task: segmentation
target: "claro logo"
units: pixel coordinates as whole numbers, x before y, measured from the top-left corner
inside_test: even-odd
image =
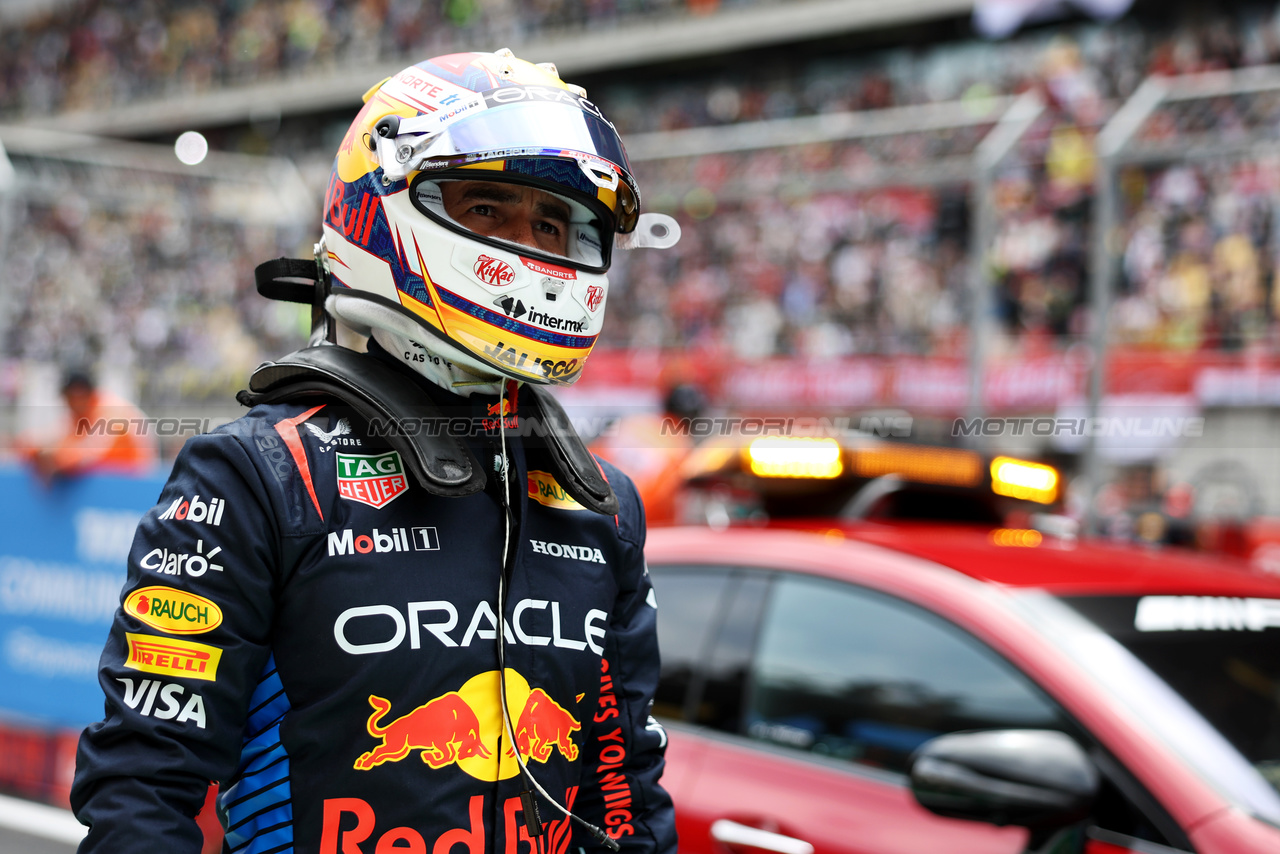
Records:
[[[481,601],[474,609],[460,638],[456,637],[460,614],[456,605],[446,600],[408,602],[403,610],[391,605],[379,604],[349,608],[340,614],[334,624],[334,637],[339,647],[348,654],[359,655],[387,652],[400,647],[408,636],[411,649],[421,649],[423,628],[444,647],[469,647],[474,640],[495,640],[497,620],[488,602]],[[516,603],[507,631],[508,641],[533,646],[548,646],[579,651],[589,649],[597,655],[603,655],[607,613],[598,609],[588,610],[581,622],[581,640],[571,636],[561,618],[561,602],[535,599],[523,599]]]
[[[124,611],[136,619],[161,631],[171,634],[200,634],[210,631],[222,623],[223,616],[218,606],[204,597],[172,588],[160,586],[151,586],[138,589],[129,594],[124,603]]]

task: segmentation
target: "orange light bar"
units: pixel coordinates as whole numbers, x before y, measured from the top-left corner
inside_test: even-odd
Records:
[[[1030,529],[999,528],[991,532],[991,538],[993,543],[998,546],[1015,547],[1037,547],[1043,542],[1043,536],[1038,530]]]
[[[975,452],[959,449],[920,447],[886,447],[858,450],[852,456],[851,467],[855,476],[872,478],[887,475],[897,475],[910,481],[955,486],[976,486],[983,478],[982,457]]]
[[[992,460],[990,467],[993,491],[1000,495],[1047,504],[1053,503],[1057,497],[1060,477],[1057,470],[1052,466],[1001,456]]]
[[[747,450],[747,456],[752,474],[763,477],[829,479],[837,478],[843,471],[840,444],[833,438],[765,437],[753,440]]]

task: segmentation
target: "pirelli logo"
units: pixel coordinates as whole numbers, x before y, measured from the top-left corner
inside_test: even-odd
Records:
[[[211,681],[215,681],[222,649],[208,645],[174,638],[163,638],[126,632],[129,653],[125,665],[130,668],[151,673]]]

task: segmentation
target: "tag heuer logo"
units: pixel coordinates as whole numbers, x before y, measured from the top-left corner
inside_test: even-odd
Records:
[[[407,491],[408,485],[401,459],[396,451],[380,455],[357,455],[338,453],[336,457],[338,490],[341,497],[359,502],[380,509],[400,495]]]

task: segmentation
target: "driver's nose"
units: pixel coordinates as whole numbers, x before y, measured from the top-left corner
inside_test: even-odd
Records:
[[[511,242],[537,249],[538,245],[532,228],[532,224],[529,218],[522,213],[508,218],[494,231],[492,236]]]

